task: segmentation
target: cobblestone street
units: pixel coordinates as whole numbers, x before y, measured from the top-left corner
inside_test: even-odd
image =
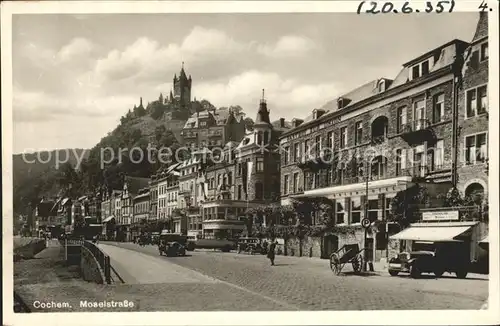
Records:
[[[329,270],[328,260],[278,256],[274,268],[264,256],[206,251],[191,251],[187,257],[160,257],[155,246],[142,247],[129,243],[109,243],[100,245],[111,257],[118,271],[128,269],[123,272],[125,281],[129,278],[132,283],[156,283],[164,289],[175,287],[178,299],[189,303],[180,309],[196,309],[201,304],[212,302],[219,302],[219,309],[234,310],[234,298],[246,297],[238,303],[239,310],[297,310],[366,310],[389,309],[480,309],[487,299],[488,293],[488,284],[487,277],[470,274],[466,280],[457,279],[453,276],[437,279],[429,277],[416,280],[405,276],[397,277],[389,277],[386,271],[376,271],[380,275],[364,276],[356,276],[349,273],[342,276],[336,276]],[[155,291],[159,304],[164,296],[161,291]],[[136,253],[119,249],[114,246],[135,251]],[[174,280],[179,274],[184,281]],[[134,264],[134,268],[128,268],[128,264]],[[155,276],[161,272],[164,276]]]

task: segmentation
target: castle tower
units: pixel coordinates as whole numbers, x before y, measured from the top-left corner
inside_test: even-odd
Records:
[[[176,102],[177,102],[183,107],[189,108],[191,103],[191,91],[192,81],[191,76],[187,77],[184,68],[184,62],[183,62],[179,77],[174,74],[173,87],[173,96]]]

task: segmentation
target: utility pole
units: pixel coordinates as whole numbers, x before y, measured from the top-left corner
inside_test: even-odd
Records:
[[[368,220],[368,209],[369,179],[369,162],[367,158],[365,158],[365,164],[366,168],[365,175],[365,193],[364,218]],[[363,267],[362,265],[363,272],[367,272],[367,237],[368,239],[367,234],[368,229],[366,226],[364,229],[364,238],[363,263]]]

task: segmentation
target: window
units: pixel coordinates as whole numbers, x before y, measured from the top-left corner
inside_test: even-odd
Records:
[[[344,199],[341,199],[336,201],[336,222],[337,224],[341,224],[345,223],[345,204]]]
[[[391,211],[392,203],[391,205],[393,197],[387,197],[386,195],[385,200],[385,219],[387,219],[392,215]]]
[[[433,122],[436,123],[443,121],[444,117],[444,94],[441,94],[434,96],[433,105]]]
[[[285,195],[288,194],[289,190],[289,175],[285,175],[284,178],[284,184],[283,191]]]
[[[362,208],[361,201],[361,197],[353,197],[355,198],[351,198],[351,223],[360,223],[361,219],[361,214]]]
[[[256,171],[259,172],[263,172],[264,170],[264,158],[260,157],[258,159],[257,157],[256,167]]]
[[[436,142],[436,145],[432,154],[433,156],[433,170],[435,171],[440,170],[443,168],[444,158],[444,140],[440,140]]]
[[[315,189],[320,187],[320,174],[319,172],[315,172],[313,175],[314,179],[314,187]]]
[[[232,172],[228,172],[227,180],[228,185],[232,185],[233,183]]]
[[[422,76],[423,76],[429,73],[429,61],[424,61],[421,66],[421,72]]]
[[[385,87],[385,82],[386,81],[383,80],[379,81],[378,86],[378,92],[383,92]]]
[[[486,85],[466,91],[466,114],[467,118],[474,117],[474,116],[486,113],[488,107],[487,86]]]
[[[466,164],[484,163],[487,157],[487,138],[486,133],[476,134],[478,135],[467,136],[465,140],[465,156]]]
[[[316,136],[315,141],[315,149],[316,155],[319,155],[320,152],[322,147],[321,140],[321,136],[317,135],[319,136]]]
[[[487,60],[489,58],[488,47],[488,42],[481,44],[481,61]]]
[[[402,163],[403,157],[403,150],[401,149],[397,149],[396,152],[396,175],[398,176],[402,175],[403,167]]]
[[[340,130],[340,148],[343,149],[346,147],[347,143],[347,127],[341,127]]]
[[[289,147],[285,147],[284,150],[283,157],[284,155],[284,165],[287,165],[289,162],[289,155],[290,149]]]
[[[414,112],[414,117],[413,115],[415,126],[415,130],[420,130],[425,127],[424,123],[425,115],[425,99],[421,98],[423,99],[416,100],[413,104]]]
[[[431,63],[432,65],[433,59],[431,58],[428,59],[422,62],[411,67],[411,71],[410,80],[412,80],[428,74],[430,69]]]
[[[362,141],[363,133],[362,121],[357,121],[355,125],[355,145],[359,145]]]
[[[378,198],[374,199],[370,199],[369,197],[368,202],[368,217],[371,222],[372,220],[372,222],[377,220],[379,216],[379,202]]]
[[[238,185],[237,192],[237,196],[238,200],[241,200],[242,198],[242,185]]]
[[[299,161],[300,160],[301,152],[300,147],[300,143],[296,143],[295,145],[294,143],[294,155],[295,161]]]
[[[298,192],[299,180],[299,175],[298,173],[294,173],[293,178],[293,193],[294,193]]]
[[[406,115],[407,115],[406,111],[406,107],[399,107],[397,111],[397,132],[400,133],[402,132],[404,127],[406,124]]]
[[[331,149],[333,148],[334,140],[333,132],[331,131],[327,133],[327,147]]]
[[[310,149],[311,151],[310,144],[310,140],[306,140],[305,143],[305,152],[306,158],[309,154],[310,156]]]
[[[419,65],[417,65],[412,68],[412,78],[410,79],[415,79],[419,77],[420,77],[420,69]]]

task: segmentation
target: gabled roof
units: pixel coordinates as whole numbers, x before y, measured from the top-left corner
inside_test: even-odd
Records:
[[[383,78],[370,81],[355,89],[336,98],[329,101],[320,108],[327,111],[320,119],[321,121],[325,117],[331,116],[335,114],[340,110],[352,107],[357,104],[373,97],[376,100],[375,96],[383,96],[386,92],[407,84],[409,81],[409,68],[419,60],[423,60],[427,57],[434,56],[434,64],[429,69],[430,73],[440,70],[453,64],[460,53],[467,46],[466,42],[455,39],[428,52],[404,64],[402,68],[394,80]],[[296,128],[301,130],[303,126],[310,124],[313,120],[312,114],[304,118],[304,122]],[[386,91],[378,92],[378,83],[382,80],[386,82]],[[339,109],[339,99],[343,99],[343,106]],[[293,132],[294,128],[289,131]]]
[[[488,37],[488,13],[486,12],[481,12],[479,18],[474,36],[471,43],[474,43],[482,40],[483,39]]]

